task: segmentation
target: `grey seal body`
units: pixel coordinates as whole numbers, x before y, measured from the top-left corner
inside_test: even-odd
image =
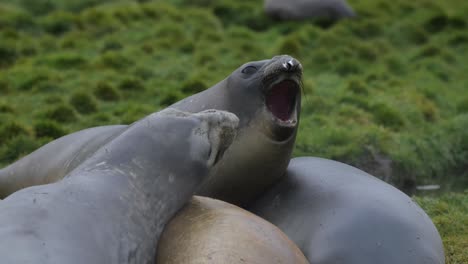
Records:
[[[219,83],[204,91],[189,97],[171,106],[184,111],[197,112],[207,108],[225,110],[236,114],[240,120],[238,134],[232,145],[226,152],[223,160],[214,167],[214,176],[207,179],[197,194],[214,198],[238,205],[244,206],[253,200],[282,176],[288,165],[295,140],[299,120],[300,108],[300,92],[302,80],[302,67],[298,60],[286,55],[274,57],[268,60],[249,62],[240,67]]]
[[[20,189],[31,186],[55,182],[61,179],[72,170],[82,163],[86,159],[101,147],[127,128],[127,125],[116,125],[114,126],[106,126],[98,127],[82,130],[60,138],[49,143],[14,163],[0,170],[0,198],[5,197],[14,192]]]
[[[245,205],[282,176],[288,164],[295,141],[300,111],[300,89],[302,74],[302,66],[297,60],[284,54],[271,59],[246,63],[236,70],[225,79],[207,90],[187,98],[171,106],[180,110],[194,113],[209,109],[225,110],[236,114],[240,120],[238,134],[222,161],[215,166],[213,172],[200,189],[199,194],[216,198],[239,205]],[[108,126],[106,127],[92,128],[69,135],[52,142],[5,168],[0,170],[0,198],[5,197],[15,191],[28,186],[53,182],[62,178],[105,143],[126,129],[126,126]]]
[[[154,263],[157,242],[165,224],[190,198],[197,187],[208,175],[209,171],[232,141],[238,121],[235,115],[220,111],[207,111],[197,114],[188,114],[172,110],[167,110],[149,116],[133,124],[103,146],[60,181],[50,184],[30,187],[19,190],[0,202],[0,252],[2,263],[24,264],[29,263],[46,264],[77,263]]]
[[[327,18],[336,20],[348,17],[354,17],[356,15],[352,8],[349,6],[345,0],[290,0],[286,1],[282,0],[265,0],[264,7],[266,13],[270,16],[284,20],[298,20],[312,18]]]
[[[297,244],[311,263],[320,264],[340,263],[353,264],[371,264],[375,263],[386,264],[443,264],[445,260],[441,238],[432,222],[423,210],[406,195],[390,185],[360,170],[336,161],[307,157],[292,159],[286,176],[251,206],[250,210],[279,227],[284,232]]]

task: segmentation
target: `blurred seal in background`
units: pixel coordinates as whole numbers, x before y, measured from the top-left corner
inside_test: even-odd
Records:
[[[345,0],[269,0],[265,0],[264,7],[266,14],[272,17],[284,20],[299,20],[311,18],[324,18],[333,20],[337,20],[350,17],[355,17],[356,15],[352,8],[347,3]]]

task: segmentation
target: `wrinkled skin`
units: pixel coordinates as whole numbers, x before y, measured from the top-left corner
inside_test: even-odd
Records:
[[[12,194],[0,203],[0,252],[2,263],[72,264],[85,263],[95,264],[108,263],[154,263],[157,242],[165,224],[190,198],[199,184],[209,175],[209,171],[222,156],[223,152],[232,141],[238,122],[237,117],[230,113],[219,111],[206,111],[195,115],[172,110],[166,110],[147,117],[131,125],[98,150],[63,179],[55,183],[25,188]]]

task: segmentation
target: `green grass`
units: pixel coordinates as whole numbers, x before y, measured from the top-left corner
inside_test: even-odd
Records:
[[[296,57],[303,63],[305,89],[299,134],[294,154],[326,157],[354,165],[380,177],[388,177],[393,184],[406,190],[421,184],[440,184],[444,190],[463,190],[468,188],[468,66],[468,3],[456,0],[439,1],[421,0],[416,1],[348,0],[359,15],[358,19],[346,20],[330,25],[320,21],[282,22],[273,21],[262,14],[262,0],[195,0],[140,1],[120,0],[0,0],[0,166],[8,164],[43,144],[64,134],[88,127],[109,124],[130,123],[185,97],[208,87],[223,79],[241,64],[286,53]],[[450,263],[456,263],[467,255],[455,251]],[[459,238],[464,242],[456,245],[466,245],[466,235]],[[459,237],[455,234],[453,240],[455,247]],[[445,202],[443,197],[434,202]]]
[[[450,193],[444,194],[439,197],[416,197],[415,199],[429,215],[438,229],[443,239],[447,263],[450,264],[461,264],[468,263],[468,254],[466,253],[468,246],[468,189],[463,193]]]

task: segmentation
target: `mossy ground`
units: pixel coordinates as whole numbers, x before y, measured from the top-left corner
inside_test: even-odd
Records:
[[[468,190],[463,193],[446,193],[438,197],[424,196],[426,197],[416,197],[415,199],[425,210],[432,219],[443,239],[447,263],[450,264],[461,264],[468,263],[468,255],[467,251],[468,247]]]
[[[0,0],[0,165],[7,164],[54,138],[86,127],[110,124],[129,123],[218,82],[243,63],[285,53],[299,58],[304,67],[305,94],[299,134],[294,154],[326,157],[345,162],[386,178],[399,187],[411,187],[422,184],[440,184],[445,189],[465,189],[468,185],[468,63],[468,3],[456,0],[439,1],[421,0],[416,1],[348,0],[359,15],[359,19],[347,20],[332,24],[321,21],[281,22],[271,20],[262,13],[262,0],[169,0],[165,1],[133,0]],[[461,235],[448,238],[456,244],[459,237],[466,249],[466,228]],[[466,253],[456,256],[448,260],[453,264],[466,257]],[[467,217],[466,208],[460,217]],[[466,201],[466,193],[459,198]]]

